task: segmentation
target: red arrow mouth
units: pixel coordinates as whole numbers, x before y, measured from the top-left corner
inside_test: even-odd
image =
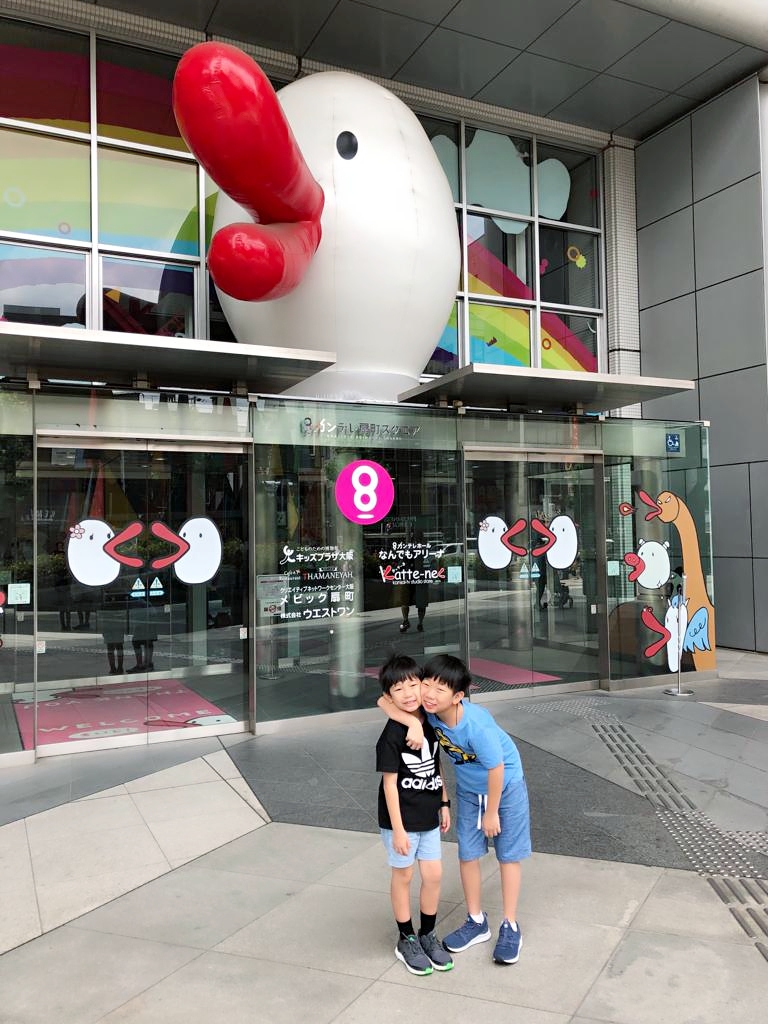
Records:
[[[629,581],[634,582],[637,580],[646,567],[643,559],[637,554],[631,552],[624,555],[624,562],[628,565],[633,567],[628,576]]]
[[[652,609],[648,605],[642,609],[641,617],[643,624],[654,632],[660,634],[660,639],[647,646],[644,652],[645,657],[651,658],[664,648],[671,638],[671,632],[656,617]]]
[[[321,239],[320,219],[324,202],[324,192],[309,170],[269,80],[259,66],[241,50],[223,43],[205,42],[189,49],[178,64],[173,87],[173,109],[181,132],[190,149],[220,188],[253,217],[254,223],[230,224],[215,234],[208,255],[209,268],[218,288],[237,299],[249,301],[274,299],[286,295],[301,282]]]
[[[554,545],[557,536],[541,521],[537,517],[531,520],[531,527],[545,538],[544,543],[537,547],[532,549],[531,554],[535,557],[542,555]]]
[[[527,549],[517,544],[511,543],[511,538],[519,533],[525,528],[526,522],[523,518],[519,518],[515,523],[510,526],[500,538],[502,544],[513,553],[517,555],[522,556],[527,553]]]
[[[141,521],[134,521],[119,532],[103,545],[103,551],[118,563],[135,568],[141,567],[144,563],[143,559],[136,556],[128,555],[118,552],[118,547],[140,535],[145,527]]]
[[[645,520],[649,521],[660,515],[662,510],[658,502],[652,498],[643,490],[639,490],[637,493],[643,503],[651,508],[653,510],[645,515]]]
[[[155,570],[163,569],[178,561],[190,548],[190,544],[165,524],[159,521],[155,521],[151,525],[150,530],[153,535],[175,546],[177,550],[169,555],[154,558],[149,565]]]

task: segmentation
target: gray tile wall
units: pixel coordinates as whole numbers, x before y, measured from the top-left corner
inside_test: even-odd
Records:
[[[766,222],[762,204],[768,166],[761,167],[761,119],[759,86],[755,77],[730,90],[638,146],[636,154],[641,373],[697,380],[697,394],[645,403],[642,414],[655,418],[699,418],[710,421],[711,499],[718,645],[768,652],[768,616],[759,612],[768,600],[768,364],[766,328]]]

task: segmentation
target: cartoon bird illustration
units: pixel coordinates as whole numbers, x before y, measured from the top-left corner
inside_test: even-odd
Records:
[[[522,556],[526,554],[526,548],[512,542],[512,538],[522,531],[526,524],[524,519],[520,518],[509,528],[506,523],[500,516],[488,516],[479,524],[478,533],[478,555],[485,566],[492,569],[504,569],[508,567],[514,554]]]
[[[96,587],[106,586],[117,579],[122,565],[138,567],[143,564],[142,558],[122,553],[118,549],[121,545],[138,536],[143,531],[143,524],[136,520],[117,533],[105,520],[90,518],[82,520],[70,528],[66,551],[68,568],[74,579],[85,586]]]
[[[631,582],[635,582],[645,589],[660,589],[671,578],[671,565],[668,552],[669,542],[646,541],[639,539],[637,552],[629,552],[624,555],[624,562],[632,568],[627,578]]]
[[[688,616],[682,650],[691,652],[696,670],[710,670],[716,667],[715,642],[715,620],[714,607],[707,594],[702,565],[698,536],[692,514],[683,500],[672,492],[662,491],[655,500],[641,489],[637,494],[643,503],[651,509],[644,518],[648,521],[658,518],[662,522],[673,525],[677,530],[681,541],[682,559],[686,580],[686,608],[694,610]]]
[[[220,188],[208,261],[226,317],[238,340],[312,351],[336,351],[337,363],[291,390],[304,396],[390,400],[415,385],[444,328],[453,305],[460,264],[460,249],[452,192],[434,149],[415,115],[390,92],[371,81],[342,71],[322,73],[296,80],[276,94],[259,66],[243,52],[227,44],[210,42],[196,45],[181,58],[174,81],[174,109],[181,133],[195,156]]]
[[[651,658],[666,646],[668,666],[671,672],[677,672],[679,667],[688,627],[688,616],[687,601],[683,602],[682,595],[674,595],[667,603],[664,624],[660,623],[650,606],[646,606],[641,613],[641,619],[648,628],[659,635],[659,638],[647,646],[644,652],[646,657]]]
[[[173,565],[176,575],[181,582],[189,584],[203,583],[211,580],[218,570],[222,556],[222,540],[217,526],[208,517],[194,517],[185,521],[176,532],[161,522],[153,522],[150,528],[152,533],[159,538],[173,544],[177,550],[169,555],[155,558],[149,566],[156,571]]]
[[[549,527],[537,518],[531,519],[531,527],[543,537],[543,543],[532,549],[532,554],[535,558],[545,553],[549,564],[553,569],[560,570],[569,568],[575,560],[578,552],[578,538],[576,525],[568,515],[559,515],[552,518]]]

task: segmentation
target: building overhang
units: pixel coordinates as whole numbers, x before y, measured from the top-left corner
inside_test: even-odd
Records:
[[[696,388],[693,381],[642,376],[592,373],[570,373],[562,371],[523,367],[471,364],[398,395],[400,402],[431,405],[447,404],[525,412],[577,413],[605,413],[656,398],[688,392]]]
[[[336,362],[336,353],[198,339],[119,333],[64,327],[48,327],[0,321],[0,374],[8,378],[29,380],[68,379],[99,381],[120,386],[165,387],[240,392],[280,393]]]

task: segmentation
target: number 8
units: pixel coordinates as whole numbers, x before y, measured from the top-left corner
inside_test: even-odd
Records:
[[[378,501],[376,490],[379,483],[379,476],[372,467],[363,465],[356,468],[350,477],[353,488],[353,503],[360,512],[370,513],[376,506]],[[367,476],[369,481],[366,485],[361,482],[362,476]]]

